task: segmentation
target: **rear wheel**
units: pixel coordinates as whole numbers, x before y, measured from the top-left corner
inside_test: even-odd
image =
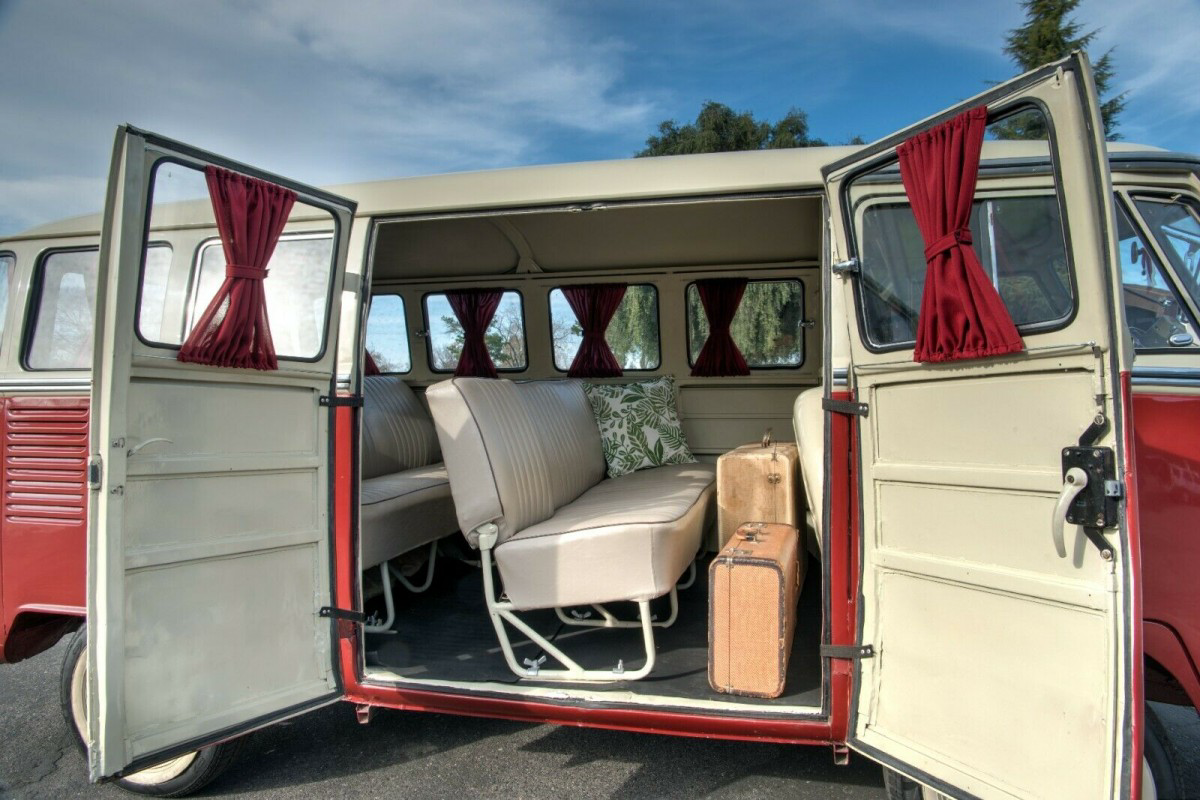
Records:
[[[160,797],[181,797],[197,791],[211,782],[232,762],[240,745],[240,739],[200,749],[116,780],[119,786],[131,792]],[[86,754],[86,737],[88,733],[86,627],[82,627],[70,641],[64,660],[60,681],[60,700],[64,717],[82,751]]]

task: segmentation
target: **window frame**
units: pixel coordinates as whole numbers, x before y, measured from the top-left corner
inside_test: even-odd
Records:
[[[145,265],[145,250],[152,244],[150,227],[154,204],[154,191],[161,166],[171,164],[187,168],[203,176],[203,169],[198,169],[196,164],[168,156],[155,160],[148,183],[148,195],[143,226],[143,250],[139,267],[134,326],[135,337],[142,344],[151,348],[179,351],[190,332],[196,318],[196,298],[194,293],[199,275],[201,255],[205,247],[210,246],[213,241],[220,242],[219,234],[204,238],[197,245],[193,253],[187,282],[181,342],[177,344],[150,341],[143,338],[140,327],[141,304]],[[330,344],[330,326],[335,287],[332,279],[338,254],[337,242],[340,235],[340,224],[336,216],[325,209],[307,204],[298,199],[297,204],[328,214],[332,226],[282,232],[276,244],[290,238],[310,236],[330,236],[334,243],[328,275],[323,326],[320,333],[320,349],[312,358],[276,354],[277,360],[298,363],[316,363],[324,359]],[[206,198],[194,198],[198,201]]]
[[[0,261],[6,259],[11,259],[11,266],[7,275],[8,287],[8,295],[6,305],[2,313],[0,313],[0,335],[2,335],[7,325],[7,317],[9,309],[13,305],[12,286],[13,281],[18,265],[18,258],[16,253],[11,250],[0,250]]]
[[[402,371],[392,371],[380,370],[380,375],[407,375],[412,373],[415,365],[415,360],[412,355],[414,351],[409,333],[409,318],[406,301],[400,292],[381,292],[371,296],[366,319],[363,328],[363,345],[364,353],[367,352],[366,340],[370,329],[370,312],[374,307],[376,299],[382,297],[394,297],[400,300],[405,323],[403,331],[404,338],[408,351],[409,369]]]
[[[635,369],[622,367],[622,373],[654,373],[662,369],[663,361],[663,355],[661,317],[661,304],[659,287],[655,283],[646,281],[637,283],[627,282],[627,290],[639,287],[648,287],[654,290],[654,309],[657,333],[656,346],[657,358],[653,367]],[[550,356],[551,366],[554,371],[561,374],[565,374],[569,371],[570,365],[560,369],[555,358],[553,320],[553,309],[550,297],[553,291],[580,284],[567,283],[549,287],[546,292],[547,304],[547,319],[550,347]],[[597,281],[582,281],[581,284],[594,283]]]
[[[806,297],[808,288],[802,276],[779,276],[747,279],[747,288],[753,283],[776,283],[797,282],[800,287],[799,297],[800,307],[800,361],[795,364],[769,366],[756,366],[747,361],[747,366],[751,372],[769,372],[801,369],[807,363],[808,331],[803,324],[807,315]],[[686,283],[683,291],[684,341],[685,353],[689,369],[695,366],[691,346],[688,293],[702,278],[697,278]],[[741,302],[745,302],[744,294]]]
[[[462,287],[463,288],[498,290],[503,294],[511,292],[519,296],[524,362],[524,367],[518,368],[495,366],[498,373],[520,374],[528,371],[530,367],[530,358],[526,304],[523,292],[516,288],[484,286],[478,287]],[[426,365],[431,373],[452,375],[456,371],[457,365],[448,369],[435,367],[432,356],[432,336],[427,298],[434,295],[444,295],[453,289],[443,288],[435,290],[423,292],[421,296],[421,306],[425,345]]]
[[[1060,320],[1016,326],[1021,337],[1054,332],[1069,327],[1077,317],[1079,309],[1078,282],[1071,242],[1070,220],[1061,190],[1062,172],[1056,157],[1059,143],[1053,119],[1044,104],[1035,99],[1025,98],[1011,105],[988,108],[987,123],[988,127],[1033,108],[1041,114],[1046,124],[1048,154],[1030,159],[1003,159],[981,160],[974,200],[1001,193],[1022,191],[1018,189],[979,189],[985,179],[1010,175],[1046,175],[1054,179],[1049,194],[1056,198],[1063,235],[1067,274],[1070,284],[1072,305],[1068,315]],[[894,149],[846,177],[840,198],[845,218],[851,221],[848,258],[861,259],[861,232],[858,214],[865,204],[878,197],[902,198],[904,203],[909,203],[900,178],[898,155]],[[915,340],[881,345],[873,341],[868,333],[864,316],[865,306],[861,276],[853,276],[855,300],[855,320],[863,348],[874,355],[915,349]],[[886,172],[895,173],[889,184],[899,187],[899,192],[885,195],[871,194],[852,200],[850,186],[864,178],[871,183],[873,175],[879,175]]]

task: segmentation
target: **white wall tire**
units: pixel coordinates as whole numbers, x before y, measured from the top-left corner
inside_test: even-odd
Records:
[[[182,797],[200,790],[225,770],[232,761],[240,744],[240,739],[197,750],[121,778],[115,782],[122,788],[135,793],[160,797]],[[60,681],[60,699],[65,721],[72,731],[81,750],[86,754],[87,718],[87,671],[86,626],[75,634],[68,645],[64,659]]]

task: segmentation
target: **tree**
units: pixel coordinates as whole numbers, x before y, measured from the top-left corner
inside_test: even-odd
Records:
[[[707,100],[694,122],[680,126],[675,120],[665,120],[658,125],[658,135],[651,135],[646,142],[646,148],[636,154],[637,157],[819,146],[826,145],[824,141],[809,137],[807,115],[799,108],[791,108],[785,116],[773,125],[768,122],[756,120],[750,112],[734,112],[729,106]]]
[[[1081,35],[1081,26],[1069,17],[1079,4],[1079,0],[1021,0],[1026,13],[1025,24],[1010,31],[1006,39],[1005,53],[1010,56],[1021,71],[1027,71],[1067,56],[1075,50],[1085,50],[1097,34],[1097,29]],[[996,136],[1006,139],[1045,139],[1046,135],[1044,120],[1037,114],[1022,114],[991,128]],[[1102,100],[1101,109],[1106,139],[1117,139],[1118,118],[1125,106],[1125,93]],[[1093,64],[1097,93],[1104,98],[1114,74],[1111,48]]]

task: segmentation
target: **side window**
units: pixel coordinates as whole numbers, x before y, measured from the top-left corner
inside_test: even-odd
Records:
[[[272,341],[278,358],[311,359],[319,357],[323,349],[333,267],[333,233],[285,233],[278,241],[267,265],[268,275],[263,284]],[[200,244],[192,263],[160,263],[150,255],[155,246],[149,243],[141,284],[138,317],[138,334],[147,343],[169,346],[181,346],[225,280],[226,260],[220,239],[214,236]],[[174,229],[215,228],[215,220],[203,171],[170,160],[156,163],[152,186],[153,198],[148,229],[149,242]],[[333,226],[332,216],[326,211],[297,200],[288,219],[303,219]]]
[[[92,361],[93,336],[98,250],[87,250],[50,252],[43,257],[36,278],[37,303],[34,312],[30,342],[25,359],[28,368],[37,370],[89,369]]]
[[[1072,312],[1074,300],[1058,203],[1054,195],[977,199],[973,204],[970,224],[974,248],[986,275],[997,289],[1021,332],[1065,321]],[[887,347],[914,342],[925,277],[924,247],[914,216],[906,202],[870,204],[861,215],[861,292],[865,332],[872,345]]]
[[[496,312],[485,334],[486,346],[498,371],[520,371],[527,367],[525,327],[522,298],[518,291],[504,291]],[[431,369],[438,372],[452,372],[456,367],[463,348],[463,331],[444,293],[427,294],[424,299],[428,349]]]
[[[405,308],[403,299],[397,295],[377,295],[372,298],[366,329],[366,348],[382,373],[408,373],[411,369],[411,362]]]
[[[1168,279],[1162,266],[1134,225],[1124,207],[1117,204],[1117,226],[1123,283],[1123,297],[1127,322],[1135,346],[1138,350],[1183,347],[1200,347],[1196,324]]]
[[[0,332],[2,332],[6,317],[7,308],[9,297],[10,284],[15,266],[15,256],[8,253],[0,253]]]
[[[804,286],[798,279],[784,280],[762,280],[749,282],[731,325],[731,336],[751,369],[795,367],[803,363],[804,354],[803,319]],[[690,363],[694,364],[709,334],[709,325],[696,284],[690,284],[686,291],[687,329]]]
[[[661,365],[657,290],[652,284],[630,285],[606,330],[605,338],[623,370],[655,370]],[[561,371],[569,369],[582,341],[582,330],[575,315],[561,289],[555,288],[549,293],[551,329],[555,368]]]

